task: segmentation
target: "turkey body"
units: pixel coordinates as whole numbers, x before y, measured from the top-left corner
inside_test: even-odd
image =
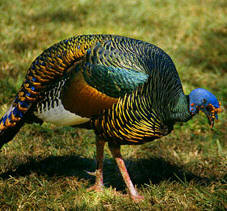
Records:
[[[30,67],[20,90],[10,108],[0,121],[0,145],[6,143],[11,140],[24,123],[39,122],[45,121],[60,125],[76,126],[94,129],[97,136],[97,177],[95,189],[102,187],[102,158],[104,143],[108,142],[112,153],[116,160],[121,171],[127,171],[124,167],[120,167],[122,161],[119,149],[121,144],[139,144],[159,138],[170,133],[175,122],[188,120],[192,117],[188,108],[188,96],[184,95],[181,83],[174,64],[169,56],[161,49],[151,44],[142,41],[120,36],[108,35],[81,35],[59,42],[46,50],[38,57],[34,61]],[[139,197],[135,189],[130,187],[130,181],[123,177],[132,197]]]

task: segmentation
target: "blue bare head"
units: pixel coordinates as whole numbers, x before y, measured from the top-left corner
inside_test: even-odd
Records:
[[[194,90],[189,94],[189,102],[190,104],[189,109],[191,114],[193,115],[197,114],[200,110],[204,112],[206,115],[211,126],[212,127],[213,127],[215,118],[218,119],[218,112],[219,114],[222,110],[220,107],[220,102],[218,102],[217,98],[210,92],[205,89],[201,88],[198,88]]]

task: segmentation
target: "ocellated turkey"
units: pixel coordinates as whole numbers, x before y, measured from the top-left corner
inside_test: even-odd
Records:
[[[184,94],[179,76],[172,60],[164,51],[154,45],[138,40],[120,36],[110,35],[82,35],[61,41],[47,49],[33,61],[21,87],[9,109],[0,120],[0,146],[11,140],[25,123],[40,122],[46,121],[59,125],[77,126],[95,130],[96,138],[97,157],[96,182],[89,190],[103,190],[103,157],[104,143],[108,142],[110,150],[117,163],[132,199],[137,200],[144,198],[138,194],[131,181],[120,152],[120,146],[126,144],[141,144],[168,135],[173,129],[174,123],[188,121],[201,110],[207,115],[209,121],[212,127],[216,118],[218,118],[217,114],[221,111],[220,104],[215,96],[207,90],[200,88],[194,90],[188,95]]]

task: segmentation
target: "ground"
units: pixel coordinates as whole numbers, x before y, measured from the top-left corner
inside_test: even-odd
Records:
[[[128,197],[125,186],[108,149],[105,150],[104,174],[105,189],[103,193],[87,192],[86,189],[94,183],[94,178],[86,172],[95,170],[95,137],[93,131],[84,130],[66,127],[58,128],[50,124],[39,125],[35,124],[23,127],[14,140],[3,147],[0,153],[0,207],[5,210],[10,209],[26,210],[31,209],[45,209],[110,210],[167,210],[171,209],[184,210],[227,210],[227,170],[227,131],[226,112],[222,112],[213,130],[209,127],[206,117],[202,114],[183,124],[177,124],[171,134],[159,140],[139,146],[123,146],[122,150],[130,175],[140,194],[145,195],[145,201],[136,204]],[[186,95],[194,88],[202,87],[209,90],[217,96],[226,111],[227,105],[227,64],[227,32],[226,21],[227,3],[223,0],[215,1],[207,0],[201,1],[193,0],[183,1],[173,0],[153,1],[121,0],[93,1],[86,0],[70,1],[51,0],[49,1],[14,0],[0,2],[0,91],[0,114],[3,115],[18,90],[31,63],[44,49],[61,40],[79,34],[88,34],[101,33],[122,35],[144,40],[160,47],[169,54],[175,63],[181,79]]]

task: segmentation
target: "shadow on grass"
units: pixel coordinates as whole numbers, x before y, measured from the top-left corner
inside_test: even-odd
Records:
[[[26,163],[18,165],[14,170],[10,170],[4,173],[0,174],[0,177],[5,180],[11,177],[17,177],[26,176],[34,172],[38,174],[36,175],[46,176],[49,181],[52,177],[59,176],[65,177],[72,176],[78,177],[80,179],[84,179],[89,180],[90,185],[94,183],[94,177],[89,175],[86,171],[95,171],[95,161],[92,159],[82,158],[78,156],[72,155],[74,156],[51,156],[42,160],[38,160],[37,158],[29,158],[29,161]],[[190,172],[186,172],[183,168],[171,164],[167,161],[161,158],[151,158],[149,159],[131,160],[126,160],[126,164],[132,179],[133,183],[139,187],[152,181],[153,184],[158,184],[163,181],[174,181],[178,183],[186,183],[186,184],[192,180],[201,185],[208,185],[211,181],[207,178],[203,178],[196,175]],[[105,159],[104,166],[104,182],[107,187],[112,186],[118,190],[125,190],[125,185],[123,181],[116,165],[113,159]]]

